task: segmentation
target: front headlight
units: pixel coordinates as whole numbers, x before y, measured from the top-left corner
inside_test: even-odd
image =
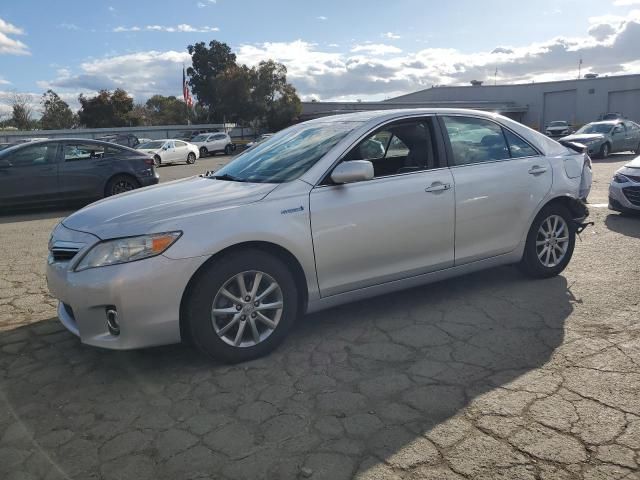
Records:
[[[626,183],[630,181],[627,177],[621,174],[617,173],[613,176],[613,182],[616,183]]]
[[[104,241],[97,244],[89,250],[75,268],[75,272],[93,268],[130,262],[159,255],[168,249],[183,233],[179,231],[171,232],[116,239]]]

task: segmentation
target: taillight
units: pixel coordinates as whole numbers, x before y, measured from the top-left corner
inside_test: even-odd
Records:
[[[146,158],[144,161],[145,164],[148,165],[154,165],[154,160],[151,158]]]

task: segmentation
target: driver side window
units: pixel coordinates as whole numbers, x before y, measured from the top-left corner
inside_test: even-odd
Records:
[[[418,119],[416,120],[404,120],[392,123],[383,127],[370,135],[362,141],[348,153],[343,161],[368,160],[373,164],[375,178],[425,170],[437,167],[435,148],[435,138],[431,119]]]

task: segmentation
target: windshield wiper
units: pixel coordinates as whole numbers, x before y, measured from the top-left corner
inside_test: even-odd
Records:
[[[235,177],[232,175],[225,173],[226,174],[218,175],[210,175],[209,178],[212,178],[220,180],[230,181],[241,182],[245,182],[246,180]]]

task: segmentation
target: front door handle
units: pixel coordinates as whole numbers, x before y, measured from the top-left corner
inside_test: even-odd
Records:
[[[546,169],[548,168],[537,165],[533,165],[529,170],[528,173],[532,175],[536,175],[544,173],[548,170]]]
[[[449,183],[433,182],[429,187],[425,188],[425,192],[432,193],[448,190],[452,187]]]

